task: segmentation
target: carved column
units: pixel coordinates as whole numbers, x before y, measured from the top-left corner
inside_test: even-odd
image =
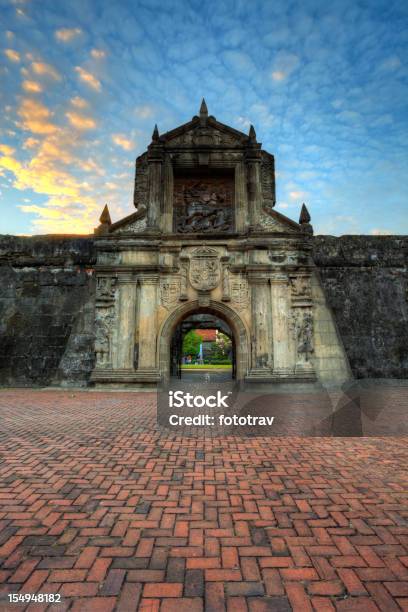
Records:
[[[174,185],[172,161],[170,155],[165,155],[164,168],[164,178],[163,185],[164,183],[163,194],[163,209],[161,217],[161,228],[163,232],[173,232],[173,197]]]
[[[161,210],[162,188],[162,179],[163,169],[162,171],[164,156],[163,145],[159,143],[152,143],[148,148],[148,226],[154,229],[158,229]]]
[[[235,167],[235,229],[237,232],[244,231],[248,225],[248,206],[247,195],[246,172],[244,162],[239,162]]]
[[[130,273],[120,273],[118,277],[119,294],[118,301],[118,325],[115,352],[115,365],[117,369],[133,369],[134,365],[134,345],[136,318],[136,303],[137,279]]]
[[[272,316],[273,344],[273,374],[280,377],[284,377],[294,372],[295,358],[293,351],[293,346],[290,333],[290,295],[289,280],[287,274],[281,272],[277,272],[272,274],[270,278],[271,288]]]
[[[252,369],[250,375],[270,375],[272,364],[271,348],[272,348],[270,319],[271,307],[271,294],[268,279],[262,275],[251,274],[248,278],[251,288],[251,320],[252,362]]]
[[[227,256],[221,258],[222,272],[222,301],[231,301],[230,289],[229,266],[229,262],[230,258]]]
[[[247,175],[248,203],[250,226],[255,226],[259,220],[262,201],[262,195],[260,173],[261,155],[260,146],[259,144],[255,144],[248,147],[246,153]]]
[[[187,287],[188,279],[187,280],[188,274],[189,258],[181,255],[179,259],[180,263],[180,298],[179,296],[180,301],[188,301]]]
[[[138,373],[141,370],[150,371],[156,368],[156,348],[157,330],[158,284],[159,278],[157,274],[147,274],[139,276],[140,289],[139,300],[139,314],[138,337],[139,341],[138,352]]]

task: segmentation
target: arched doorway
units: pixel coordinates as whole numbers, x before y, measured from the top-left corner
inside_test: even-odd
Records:
[[[170,377],[195,382],[209,380],[227,381],[236,378],[236,355],[234,334],[225,320],[207,311],[190,313],[178,323],[173,333],[170,346]]]
[[[232,365],[230,376],[239,381],[243,380],[249,369],[249,347],[248,332],[241,318],[230,308],[223,303],[210,300],[207,306],[202,306],[197,299],[182,305],[172,312],[162,325],[158,340],[159,344],[158,348],[160,369],[163,380],[169,380],[171,376],[179,376],[178,365],[181,361],[180,346],[183,334],[183,327],[188,328],[197,324],[210,325],[212,320],[223,332],[227,332],[231,337],[231,357]]]

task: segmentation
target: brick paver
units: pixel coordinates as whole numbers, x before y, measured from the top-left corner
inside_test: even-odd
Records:
[[[239,611],[408,610],[407,438],[208,437],[201,435],[187,437],[155,427],[155,394],[111,393],[64,391],[4,390],[0,392],[0,555],[1,609],[104,611],[158,610],[163,611]],[[61,593],[62,604],[7,605],[6,593]]]

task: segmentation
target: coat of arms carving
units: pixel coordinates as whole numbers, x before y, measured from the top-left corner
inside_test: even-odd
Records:
[[[175,305],[178,301],[180,293],[180,283],[179,279],[167,279],[165,278],[161,280],[160,287],[161,301],[164,307],[168,309]]]
[[[217,287],[220,281],[221,274],[220,270],[219,257],[217,251],[207,248],[203,248],[195,251],[190,261],[190,280],[191,284],[196,290],[203,291],[209,291]]]

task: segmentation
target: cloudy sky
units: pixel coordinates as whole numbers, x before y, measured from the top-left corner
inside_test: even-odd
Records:
[[[147,147],[155,122],[163,133],[196,115],[204,95],[211,114],[224,123],[246,132],[252,122],[263,147],[275,154],[277,174],[277,209],[297,221],[302,201],[308,204],[316,234],[358,234],[408,233],[408,67],[408,4],[397,0],[339,0],[329,3],[325,0],[68,0],[0,0],[0,233],[89,233],[95,226],[104,204],[108,202],[114,221],[132,212],[132,187],[135,157]]]

